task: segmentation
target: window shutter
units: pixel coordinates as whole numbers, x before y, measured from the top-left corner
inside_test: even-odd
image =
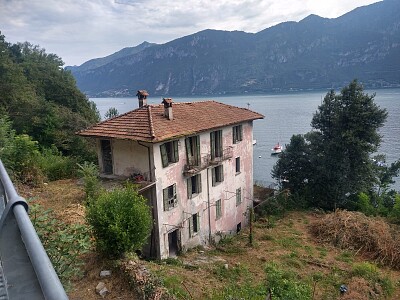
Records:
[[[224,176],[223,165],[221,165],[220,168],[220,180],[221,182],[224,181]]]
[[[216,150],[215,139],[215,132],[211,132],[210,134],[211,148],[211,159],[214,159],[215,157]]]
[[[191,150],[189,138],[187,138],[185,139],[185,143],[187,158],[187,162],[188,164],[192,164],[191,158],[193,155]]]
[[[237,139],[237,132],[236,127],[235,125],[232,129],[233,135],[233,143],[236,143]]]
[[[168,188],[164,188],[166,189],[163,189],[163,197],[164,211],[167,211],[168,209]]]
[[[196,176],[197,178],[196,177],[197,185],[197,192],[200,193],[201,193],[202,189],[201,182],[201,173]]]
[[[242,125],[239,125],[238,130],[239,128],[238,133],[238,140],[241,141],[242,141]]]
[[[216,184],[216,168],[214,168],[216,167],[212,168],[211,172],[212,174],[212,186],[215,186]]]
[[[201,164],[200,149],[200,138],[198,135],[195,140],[196,140],[196,147],[197,151],[196,156],[196,164],[199,165]]]
[[[197,222],[196,226],[197,224],[196,232],[199,232],[200,228],[200,215],[201,214],[197,213]]]
[[[192,185],[191,178],[190,176],[187,180],[187,193],[188,199],[191,199],[192,197]]]
[[[177,197],[176,188],[176,184],[173,184],[173,192],[174,202],[173,200],[174,205],[173,205],[174,207],[177,206]]]
[[[189,237],[192,237],[193,233],[193,225],[192,216],[188,219],[189,223]]]
[[[166,146],[167,145],[164,144],[160,145],[160,149],[162,161],[162,166],[164,167],[168,166],[168,159]]]
[[[179,160],[178,145],[178,141],[173,141],[174,155],[174,162],[178,162]]]

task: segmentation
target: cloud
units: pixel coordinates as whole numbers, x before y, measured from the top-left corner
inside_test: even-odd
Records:
[[[327,17],[335,17],[348,11],[355,7],[375,2],[376,0],[264,0],[177,0],[173,1],[157,0],[87,0],[83,1],[69,0],[0,0],[0,29],[9,42],[26,41],[42,46],[49,52],[55,53],[62,57],[68,64],[80,64],[89,59],[108,55],[125,47],[137,45],[145,40],[150,42],[163,43],[182,36],[191,34],[204,29],[239,30],[250,32],[257,32],[281,22],[290,20],[297,21],[312,13]]]

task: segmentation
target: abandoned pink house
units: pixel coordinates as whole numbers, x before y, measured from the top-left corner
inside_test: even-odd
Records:
[[[164,98],[161,105],[147,105],[147,91],[138,91],[139,108],[100,123],[79,133],[79,135],[96,138],[100,169],[103,175],[130,177],[140,183],[140,193],[148,199],[152,209],[154,224],[147,251],[150,256],[160,258],[174,256],[179,252],[198,245],[206,245],[224,235],[235,233],[248,223],[248,209],[252,206],[253,190],[253,121],[264,116],[250,110],[212,101],[205,101],[181,103],[175,103],[169,98]]]

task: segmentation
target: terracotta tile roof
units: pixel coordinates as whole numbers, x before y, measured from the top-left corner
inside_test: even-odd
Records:
[[[260,114],[247,109],[233,106],[213,101],[200,101],[197,102],[173,103],[172,107],[173,111],[173,120],[168,120],[164,115],[164,107],[162,104],[158,105],[147,105],[108,120],[99,123],[90,128],[78,132],[79,135],[90,137],[99,137],[136,140],[150,142],[158,142],[175,138],[181,136],[190,135],[204,131],[223,127],[243,122],[265,118]]]

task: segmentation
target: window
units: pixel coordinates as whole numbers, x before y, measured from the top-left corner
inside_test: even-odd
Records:
[[[179,161],[178,148],[178,141],[171,141],[160,145],[160,149],[163,167],[167,167],[170,163],[174,163],[178,161]]]
[[[241,141],[242,141],[242,125],[238,125],[233,127],[233,143],[235,144]]]
[[[200,218],[198,213],[194,214],[189,218],[189,236],[191,237],[198,233],[200,230]]]
[[[216,186],[216,185],[224,180],[223,167],[223,165],[219,165],[219,166],[212,168],[212,186]]]
[[[222,212],[221,199],[220,199],[216,201],[216,220],[217,220],[222,216]]]
[[[240,205],[242,201],[241,190],[241,188],[237,188],[239,189],[236,189],[236,206]]]
[[[188,197],[189,199],[195,196],[200,193],[201,193],[201,174],[197,174],[187,179]]]
[[[177,206],[176,183],[172,185],[167,187],[168,188],[163,189],[163,195],[164,211],[167,211]]]
[[[200,140],[199,136],[192,136],[194,137],[189,137],[185,139],[186,152],[188,165],[194,166],[198,166],[200,163]]]
[[[235,162],[235,167],[236,173],[240,173],[240,157],[236,157]]]
[[[217,157],[222,157],[222,152],[223,154],[222,147],[222,130],[218,130],[210,133],[211,149],[211,159],[213,160]]]

